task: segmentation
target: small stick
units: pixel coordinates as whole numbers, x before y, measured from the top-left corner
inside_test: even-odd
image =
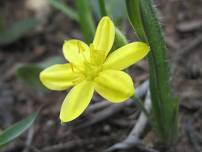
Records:
[[[200,143],[202,143],[202,137],[194,130],[193,125],[194,119],[200,117],[202,110],[200,110],[200,111],[195,114],[194,114],[193,118],[191,118],[185,126],[185,130],[189,139],[190,142],[193,146],[193,150],[196,152],[201,152],[202,150],[202,146],[201,148]]]
[[[112,152],[118,150],[124,150],[129,149],[133,147],[136,147],[141,148],[138,146],[141,146],[142,148],[142,142],[140,141],[140,137],[141,135],[144,131],[148,121],[146,116],[144,112],[141,112],[140,116],[137,121],[137,122],[134,126],[134,127],[126,139],[123,141],[114,145],[107,149],[107,152]],[[151,109],[151,102],[150,95],[149,91],[147,91],[147,95],[145,101],[145,109],[149,112]],[[148,149],[144,147],[144,151],[153,152],[156,150]]]
[[[197,37],[192,41],[191,41],[189,45],[183,49],[178,53],[174,56],[176,56],[174,59],[174,61],[177,65],[177,63],[181,64],[180,63],[182,64],[184,62],[184,58],[186,58],[186,56],[190,56],[188,55],[193,53],[193,51],[189,51],[193,49],[200,44],[201,44],[202,40],[202,35],[200,35]]]
[[[85,144],[85,142],[81,140],[79,140],[73,141],[75,140],[65,143],[58,144],[46,147],[41,150],[41,152],[47,152],[54,151],[54,152],[64,149],[68,150],[66,149],[70,149],[77,146],[81,146],[81,145]]]
[[[29,147],[31,144],[33,139],[34,131],[34,127],[33,126],[29,129],[26,141],[24,150],[22,151],[24,152],[28,152],[29,151]]]
[[[42,152],[55,152],[63,150],[67,150],[66,151],[71,149],[73,148],[77,148],[77,147],[86,145],[94,143],[94,144],[99,143],[99,144],[103,142],[106,142],[106,139],[112,139],[116,138],[113,136],[109,137],[104,136],[104,137],[97,138],[83,139],[72,140],[68,142],[58,144],[49,146],[46,147],[39,151]]]
[[[94,104],[91,104],[86,111],[86,113],[92,112],[98,110],[103,109],[111,105],[111,103],[110,102],[102,101]]]

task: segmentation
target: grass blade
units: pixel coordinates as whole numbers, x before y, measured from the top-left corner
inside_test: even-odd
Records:
[[[32,29],[36,28],[39,24],[39,22],[35,19],[24,19],[26,20],[19,21],[13,24],[11,27],[0,32],[0,45],[7,45],[12,43],[16,41],[22,37],[26,34],[28,34]]]
[[[19,136],[23,133],[29,128],[31,127],[38,115],[38,112],[36,112],[32,114],[26,118],[15,124],[10,127],[4,131],[0,134],[0,147],[2,147]]]
[[[59,0],[49,0],[49,3],[54,7],[62,12],[67,16],[72,19],[78,22],[79,20],[79,16],[77,12],[75,10],[63,3]]]
[[[133,28],[136,32],[140,40],[141,39],[142,41],[146,41],[146,36],[144,30],[143,24],[141,16],[140,5],[140,0],[126,0],[126,5],[128,13],[129,18],[129,22],[130,21]]]
[[[150,87],[152,102],[152,114],[154,122],[152,123],[153,127],[159,136],[161,141],[165,145],[169,145],[175,143],[178,133],[178,113],[179,103],[178,99],[174,96],[169,82],[170,72],[168,61],[166,57],[166,51],[167,51],[160,24],[156,15],[156,11],[153,6],[153,0],[126,0],[126,3],[129,17],[132,25],[141,40],[147,42],[151,46],[151,51],[148,56],[149,65],[150,81]]]
[[[89,0],[75,0],[77,9],[79,16],[79,21],[83,35],[85,39],[85,40],[88,44],[92,42],[94,36],[95,30],[95,26],[93,21],[92,12],[89,2]]]

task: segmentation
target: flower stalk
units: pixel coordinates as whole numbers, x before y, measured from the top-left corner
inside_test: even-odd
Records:
[[[166,54],[166,47],[162,32],[161,27],[158,20],[156,16],[156,11],[153,6],[153,0],[126,0],[126,3],[128,14],[130,21],[138,36],[141,40],[146,42],[151,46],[151,51],[148,56],[150,79],[150,87],[152,103],[152,117],[153,121],[152,123],[153,127],[159,136],[161,142],[165,145],[169,145],[174,144],[177,138],[178,134],[178,115],[179,103],[177,98],[173,95],[169,81],[170,75],[169,65],[167,61]]]

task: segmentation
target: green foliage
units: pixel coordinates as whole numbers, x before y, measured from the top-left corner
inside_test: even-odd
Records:
[[[102,16],[107,16],[108,13],[107,12],[105,5],[105,0],[98,0],[99,4],[100,12]]]
[[[93,21],[92,12],[92,8],[93,10],[96,14],[97,17],[106,16],[108,11],[110,15],[111,15],[113,19],[117,21],[122,18],[126,16],[125,9],[123,9],[124,2],[121,0],[112,0],[108,1],[102,0],[89,0],[91,1],[85,0],[76,0],[75,2],[77,10],[77,12],[63,3],[59,0],[49,0],[49,3],[57,9],[59,10],[72,19],[76,21],[80,24],[84,38],[87,43],[91,43],[92,42],[95,31],[95,26]],[[114,49],[119,47],[122,46],[127,43],[127,41],[123,34],[122,34],[120,30],[116,30],[116,35]]]
[[[126,16],[126,11],[124,7],[123,6],[125,5],[123,0],[90,0],[92,8],[94,12],[98,19],[99,18],[102,16],[103,16],[103,12],[108,12],[109,15],[110,13],[110,18],[111,16],[116,23],[118,21],[125,18]],[[103,2],[107,4],[105,4],[106,9],[103,9],[103,6],[102,9],[100,9],[100,5],[103,5]]]
[[[124,7],[125,5],[123,0],[106,0],[106,5],[108,12],[116,22],[117,21],[121,19],[123,19],[127,17],[125,7]]]
[[[162,33],[160,25],[156,16],[155,10],[152,5],[154,1],[148,0],[126,0],[126,3],[129,17],[132,25],[136,31],[140,39],[150,44],[151,50],[148,57],[149,64],[150,82],[150,87],[152,102],[153,110],[152,108],[153,119],[154,121],[152,125],[158,134],[162,143],[168,145],[175,143],[178,135],[178,114],[179,102],[177,98],[173,94],[171,90],[169,79],[170,74],[169,71],[169,67],[166,56],[166,47],[164,39]]]
[[[114,43],[112,49],[112,51],[114,51],[119,48],[127,44],[128,44],[128,42],[126,38],[122,32],[117,28],[116,27]],[[108,12],[107,12],[105,0],[99,0],[99,5],[101,17],[106,16],[108,16]]]
[[[178,134],[178,114],[179,102],[177,98],[173,94],[171,90],[169,79],[170,74],[168,61],[166,57],[166,51],[167,51],[165,42],[162,33],[160,25],[156,16],[155,10],[153,6],[153,2],[150,0],[141,0],[141,6],[143,22],[146,35],[151,48],[151,52],[149,56],[150,74],[150,79],[151,95],[153,103],[154,110],[153,114],[156,119],[156,128],[158,129],[161,140],[164,144],[172,144],[176,141]]]
[[[82,32],[85,39],[85,40],[88,44],[92,42],[94,36],[95,30],[95,26],[94,24],[91,10],[89,0],[75,0],[75,2],[79,16],[79,23],[81,27]]]
[[[7,45],[12,43],[16,41],[22,37],[26,34],[30,32],[32,29],[36,28],[39,24],[39,22],[37,20],[33,19],[24,19],[26,20],[19,21],[13,24],[12,26],[1,31],[0,32],[0,45]]]
[[[150,122],[151,122],[151,117],[149,113],[145,107],[144,108],[144,104],[139,97],[135,96],[130,97],[135,101],[136,104],[142,111]]]
[[[146,38],[143,25],[141,16],[140,5],[140,1],[138,0],[128,0],[126,3],[126,5],[128,13],[129,19],[134,30],[134,32],[135,30],[139,38],[140,39],[145,42],[146,42]]]
[[[15,124],[11,126],[7,129],[1,133],[0,134],[0,148],[4,146],[19,136],[23,133],[29,128],[31,127],[35,120],[38,115],[38,112],[36,112],[32,114],[26,118]]]
[[[122,32],[117,28],[116,29],[115,38],[112,50],[113,51],[127,44],[128,44],[128,42],[126,38]]]
[[[73,20],[78,21],[79,21],[79,16],[77,12],[73,9],[67,5],[63,3],[59,0],[49,0],[49,3],[54,7],[62,12],[67,16]]]
[[[40,89],[45,90],[45,86],[44,88],[39,78],[39,76],[40,72],[44,69],[43,68],[35,64],[27,64],[29,65],[24,65],[19,67],[16,72],[18,78],[20,79],[26,84],[33,87],[33,88],[37,88]]]
[[[65,59],[59,56],[53,56],[55,57],[50,57],[45,60],[37,65],[44,69],[52,65],[57,64],[62,64],[66,62],[67,61],[63,60]]]
[[[88,43],[92,42],[93,37],[95,32],[95,26],[93,20],[91,9],[90,5],[89,0],[75,0],[76,7],[76,11],[70,7],[66,5],[59,0],[49,0],[49,3],[56,8],[62,12],[67,16],[72,19],[76,21],[80,24],[82,32],[86,42]]]
[[[55,56],[57,57],[51,57],[44,61],[39,64],[30,64],[19,66],[16,71],[17,78],[21,80],[27,85],[37,89],[39,89],[43,91],[48,91],[43,85],[40,80],[39,77],[40,72],[44,69],[50,66],[51,65],[55,64],[64,63],[64,62],[63,58],[59,57]]]

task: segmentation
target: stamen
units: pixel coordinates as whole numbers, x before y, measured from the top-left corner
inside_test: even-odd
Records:
[[[74,70],[74,66],[73,63],[70,63],[71,68],[73,72],[75,72]]]
[[[84,75],[83,77],[79,77],[76,79],[72,81],[74,85],[78,84],[80,82],[84,79]]]
[[[79,41],[78,40],[78,45],[77,43],[79,50],[78,49],[79,53],[81,53],[85,51],[85,49]]]
[[[104,62],[105,58],[105,56],[104,51],[95,49],[93,44],[90,44],[90,53],[91,63],[96,65],[100,65]]]

